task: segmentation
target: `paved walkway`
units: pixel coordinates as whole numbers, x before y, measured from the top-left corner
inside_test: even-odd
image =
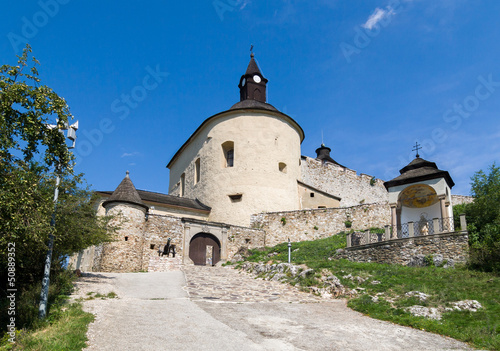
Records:
[[[468,350],[467,345],[441,336],[368,318],[347,308],[345,299],[325,301],[284,284],[256,279],[249,274],[222,267],[185,267],[183,271],[156,273],[91,273],[79,281],[79,296],[87,297],[90,292],[105,294],[112,291],[118,294],[118,299],[96,299],[85,301],[84,308],[96,315],[96,321],[90,325],[88,334],[90,346],[85,350],[232,350],[437,350]]]

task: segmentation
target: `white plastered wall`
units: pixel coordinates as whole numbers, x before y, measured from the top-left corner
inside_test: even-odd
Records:
[[[297,186],[297,181],[300,177],[300,151],[301,135],[295,125],[283,115],[269,111],[229,111],[212,119],[199,131],[172,164],[170,168],[170,179],[169,194],[179,195],[179,183],[181,175],[185,174],[185,196],[189,198],[197,198],[203,203],[213,208],[208,220],[246,226],[250,225],[250,215],[264,211],[295,210],[300,208]],[[222,144],[228,141],[234,141],[234,167],[224,167],[224,155],[222,151]],[[201,179],[196,185],[194,181],[195,162],[199,157],[201,162]],[[279,162],[286,163],[286,173],[279,170]],[[230,195],[241,195],[241,200],[231,200]]]

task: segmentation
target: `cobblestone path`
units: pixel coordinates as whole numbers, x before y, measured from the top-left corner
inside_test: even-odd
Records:
[[[314,303],[321,302],[322,299],[309,293],[301,291],[295,287],[275,281],[266,281],[258,278],[246,272],[237,270],[230,267],[214,267],[192,266],[185,266],[183,270],[186,276],[186,289],[189,295],[192,300],[217,300],[227,302],[275,302],[298,303]]]

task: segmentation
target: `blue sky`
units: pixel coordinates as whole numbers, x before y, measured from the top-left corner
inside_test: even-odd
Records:
[[[168,1],[109,1],[42,0],[4,3],[0,24],[0,63],[14,64],[25,42],[29,42],[39,62],[42,81],[66,99],[79,125],[77,146],[77,171],[85,173],[88,182],[96,190],[114,190],[129,169],[136,188],[168,193],[168,171],[165,166],[180,146],[205,119],[230,107],[239,100],[238,81],[248,65],[250,44],[255,44],[254,53],[262,71],[268,80],[268,102],[293,118],[303,127],[306,137],[302,145],[302,155],[312,156],[322,141],[333,150],[332,157],[349,168],[387,180],[399,175],[398,170],[413,159],[412,147],[417,140],[422,145],[421,156],[438,164],[439,168],[449,171],[456,184],[453,194],[470,194],[470,178],[478,169],[485,169],[500,157],[500,28],[498,21],[500,1],[433,0],[367,1],[206,0],[194,2]]]

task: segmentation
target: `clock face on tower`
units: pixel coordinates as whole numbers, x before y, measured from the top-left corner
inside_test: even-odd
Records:
[[[261,80],[260,76],[256,75],[255,76],[254,74],[253,79],[256,83],[260,83],[261,81]]]

